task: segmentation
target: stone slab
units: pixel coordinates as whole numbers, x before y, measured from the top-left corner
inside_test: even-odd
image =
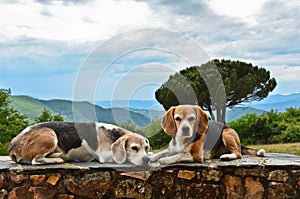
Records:
[[[147,171],[151,170],[155,171],[165,167],[178,167],[182,168],[187,167],[193,168],[191,167],[211,168],[210,169],[216,168],[229,167],[248,167],[259,166],[266,167],[270,166],[275,167],[290,166],[300,168],[300,156],[285,154],[268,153],[265,157],[260,157],[245,155],[243,159],[240,159],[228,161],[222,161],[219,159],[214,159],[208,160],[203,163],[179,163],[168,165],[160,165],[154,164],[149,166],[147,165],[138,166],[129,164],[120,164],[106,163],[102,164],[98,162],[94,161],[90,162],[73,162],[62,164],[36,165],[25,165],[17,164],[11,160],[8,156],[0,156],[0,170],[9,170],[13,171],[24,170],[34,170],[63,169],[71,170],[73,169],[77,170],[94,169],[113,170],[136,171]]]
[[[180,163],[169,165],[160,165],[154,164],[150,166],[138,166],[127,164],[101,164],[97,161],[89,162],[73,162],[62,164],[43,165],[37,166],[16,164],[8,156],[0,156],[0,198],[14,198],[18,199],[31,198],[135,198],[143,199],[149,198],[159,198],[163,199],[172,198],[208,198],[212,199],[223,198],[261,198],[266,199],[291,198],[300,199],[300,156],[284,154],[267,154],[266,157],[258,157],[246,155],[243,159],[228,161],[222,161],[219,159],[208,160],[203,163]]]

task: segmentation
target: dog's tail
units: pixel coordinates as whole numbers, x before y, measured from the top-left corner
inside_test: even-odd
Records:
[[[258,150],[247,147],[243,145],[241,145],[241,148],[242,154],[248,154],[257,156],[264,157],[265,155],[265,150],[263,149]]]

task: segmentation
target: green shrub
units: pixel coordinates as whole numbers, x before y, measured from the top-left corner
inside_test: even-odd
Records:
[[[3,144],[1,142],[0,145],[0,155],[8,155],[8,148],[10,143],[8,142]]]
[[[300,140],[300,125],[292,125],[288,126],[286,130],[282,133],[282,141],[285,143],[290,143],[299,142]]]
[[[149,141],[151,145],[151,148],[155,150],[160,149],[166,148],[166,147],[172,138],[171,136],[166,134],[163,130],[162,128],[158,133],[150,137],[148,137]]]

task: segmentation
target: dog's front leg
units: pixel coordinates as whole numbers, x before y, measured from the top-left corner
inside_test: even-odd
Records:
[[[180,153],[169,157],[165,157],[158,160],[160,164],[164,164],[165,165],[174,163],[183,162],[194,162],[194,160],[190,153]]]
[[[160,159],[164,157],[166,157],[174,154],[168,149],[166,149],[164,150],[159,152],[152,155],[150,155],[150,162],[154,163],[155,162],[156,162]]]

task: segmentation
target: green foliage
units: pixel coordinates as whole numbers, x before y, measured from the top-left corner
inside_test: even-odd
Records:
[[[253,132],[250,128],[250,126],[254,124],[258,118],[259,117],[255,114],[246,114],[246,115],[240,118],[235,121],[230,121],[232,122],[228,123],[229,126],[237,131],[243,144],[248,145],[254,144],[254,140],[252,136]]]
[[[163,105],[166,110],[173,106],[180,104],[198,104],[203,109],[209,112],[213,120],[214,118],[213,110],[217,110],[217,121],[225,121],[225,115],[226,107],[232,107],[242,102],[247,102],[255,100],[260,100],[268,96],[268,95],[276,86],[276,80],[270,77],[270,72],[263,68],[247,63],[238,61],[224,60],[220,61],[216,59],[200,66],[192,66],[170,76],[168,80],[155,92],[156,99]],[[219,96],[222,90],[225,90],[227,98],[223,100],[224,96]],[[219,73],[223,81],[217,83]],[[217,69],[212,66],[217,65]]]
[[[143,134],[140,128],[138,128],[131,120],[127,120],[129,121],[123,123],[119,123],[118,126],[119,126],[133,132]]]
[[[60,114],[53,115],[53,121],[59,121],[63,122],[64,121],[64,117],[59,113]]]
[[[148,138],[151,144],[152,149],[156,150],[159,149],[165,148],[167,146],[171,139],[171,136],[166,134],[162,128],[161,125],[161,119],[159,118],[154,118],[150,124],[143,128],[144,135]]]
[[[168,144],[172,137],[164,133],[161,126],[161,119],[159,118],[154,118],[149,125],[148,125],[144,127],[138,127],[130,120],[126,121],[128,122],[117,124],[120,126],[124,128],[133,132],[142,134],[143,135],[149,139],[151,146],[151,148],[155,150],[158,149],[164,148]]]
[[[151,123],[143,128],[142,130],[144,135],[149,138],[150,137],[154,136],[160,132],[162,128],[161,125],[161,119],[157,117],[153,119],[152,119]]]
[[[290,125],[290,127],[289,125],[285,131],[283,131],[282,136],[282,141],[285,143],[290,143],[299,142],[300,140],[300,125]]]
[[[58,121],[64,121],[64,119],[62,115],[61,114],[53,115],[50,110],[49,110],[45,108],[43,108],[41,115],[35,118],[35,122],[38,123],[43,122]]]
[[[0,154],[2,155],[7,154],[7,148],[12,138],[13,138],[19,133],[27,126],[28,126],[28,121],[27,117],[19,113],[16,109],[12,108],[11,104],[10,95],[10,90],[4,89],[0,89]]]
[[[235,121],[230,122],[228,125],[236,130],[240,136],[242,143],[247,145],[254,144],[259,144],[282,143],[300,142],[300,108],[294,108],[290,107],[292,108],[287,108],[285,112],[281,113],[277,111],[272,110],[260,116],[253,114],[248,114]]]
[[[8,155],[8,149],[10,142],[5,142],[7,143],[2,143],[4,144],[0,143],[0,155]]]
[[[148,137],[149,141],[151,144],[151,148],[155,150],[158,149],[166,148],[166,147],[172,138],[171,136],[166,134],[162,128],[158,133],[150,137]]]

